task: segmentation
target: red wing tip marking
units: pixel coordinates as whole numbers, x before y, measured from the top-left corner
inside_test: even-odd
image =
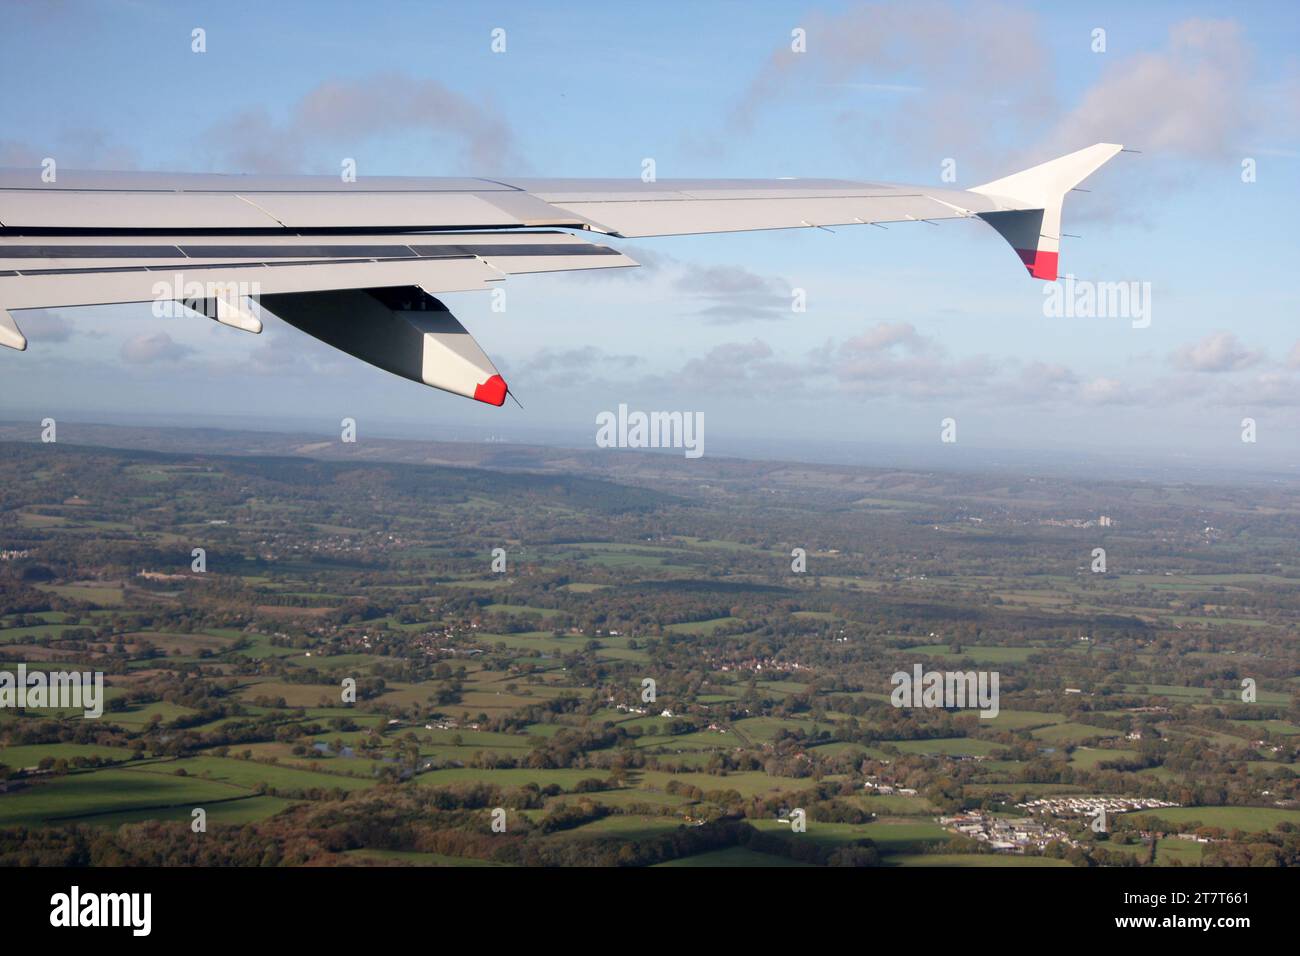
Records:
[[[475,400],[499,407],[503,405],[509,388],[501,376],[497,374],[492,376],[476,387],[473,397]]]
[[[1059,253],[1046,251],[1017,249],[1016,251],[1032,277],[1049,281],[1055,281],[1058,276],[1058,267]]]

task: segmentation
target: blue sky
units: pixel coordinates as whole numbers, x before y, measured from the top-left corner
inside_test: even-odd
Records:
[[[353,362],[273,320],[259,339],[199,319],[155,320],[146,305],[18,316],[33,343],[27,354],[0,353],[1,416],[212,421],[331,430],[345,414],[374,431],[440,438],[496,435],[594,442],[594,415],[623,401],[637,408],[705,411],[711,451],[782,453],[820,440],[869,462],[880,444],[935,454],[941,417],[957,418],[960,438],[947,460],[1002,450],[1279,469],[1300,462],[1300,335],[1293,271],[1300,247],[1292,222],[1300,192],[1300,28],[1290,3],[906,4],[409,4],[71,3],[6,5],[0,55],[12,95],[0,101],[0,165],[31,165],[50,155],[64,167],[337,173],[342,157],[355,157],[360,174],[639,176],[642,158],[654,158],[659,177],[812,176],[939,184],[942,162],[951,158],[964,188],[1096,141],[1122,142],[1144,152],[1121,155],[1068,201],[1061,267],[1083,279],[1151,283],[1151,327],[1120,318],[1045,318],[1042,290],[993,231],[975,221],[615,242],[647,266],[618,276],[541,276],[510,279],[506,314],[477,293],[445,298],[502,368],[525,408],[484,409]],[[807,53],[789,55],[791,29],[807,31]],[[807,289],[807,313],[788,310],[791,288]],[[1239,441],[1244,416],[1258,421],[1257,444]],[[191,52],[193,28],[206,30],[207,53]],[[491,30],[506,30],[506,53],[491,52]],[[1241,181],[1245,158],[1256,161],[1256,182]],[[1105,30],[1105,52],[1093,51],[1095,29]]]

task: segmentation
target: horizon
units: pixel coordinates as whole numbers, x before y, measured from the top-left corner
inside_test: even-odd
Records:
[[[1095,480],[1124,484],[1147,482],[1247,487],[1255,485],[1300,482],[1300,473],[1291,462],[1273,469],[1258,466],[1240,470],[1216,461],[1151,460],[1112,450],[1103,453],[1044,449],[1037,452],[1004,448],[973,449],[967,445],[958,455],[950,444],[928,452],[909,445],[778,440],[767,444],[753,438],[724,441],[721,451],[709,450],[704,460],[799,464],[870,471],[923,471],[973,477],[1001,474],[1022,477],[1078,478],[1091,466],[1105,465],[1106,473]],[[324,438],[343,449],[339,428],[322,427],[317,419],[275,420],[209,415],[183,422],[169,415],[116,416],[107,420],[90,415],[54,415],[60,442],[125,451],[142,446],[113,443],[108,436],[77,440],[80,429],[216,432],[231,436],[247,435]],[[411,444],[474,446],[489,444],[590,453],[602,451],[596,441],[543,428],[481,429],[466,427],[448,434],[424,434],[417,423],[376,419],[357,424],[356,444],[374,440]],[[0,418],[0,441],[40,442],[41,422]],[[654,454],[657,460],[689,470],[696,461],[683,458],[680,449],[623,449],[614,449],[627,455]]]

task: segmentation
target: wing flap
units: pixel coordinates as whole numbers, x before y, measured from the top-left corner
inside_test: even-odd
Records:
[[[108,271],[127,268],[175,268],[179,266],[251,265],[290,260],[440,258],[474,256],[488,260],[506,274],[636,266],[636,262],[616,250],[566,233],[496,231],[475,233],[399,234],[395,233],[358,236],[242,235],[215,237],[161,236],[157,237],[107,236],[39,239],[0,236],[0,276],[11,272],[30,275],[52,270]]]
[[[504,278],[501,272],[475,256],[451,259],[414,259],[407,261],[371,261],[343,262],[328,260],[313,263],[229,265],[204,267],[191,264],[165,268],[126,267],[121,271],[62,270],[0,277],[0,309],[52,308],[168,300],[179,301],[219,298],[233,285],[246,296],[416,285],[435,291],[472,291]]]

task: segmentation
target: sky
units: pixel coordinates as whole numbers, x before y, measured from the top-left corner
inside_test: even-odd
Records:
[[[257,337],[195,317],[155,319],[148,305],[18,313],[29,351],[0,350],[0,420],[55,418],[337,431],[344,416],[366,433],[435,439],[539,440],[594,447],[598,413],[618,408],[704,413],[707,453],[965,466],[1010,455],[1109,475],[1128,463],[1296,474],[1300,461],[1300,334],[1295,277],[1300,245],[1293,221],[1300,197],[1300,9],[1293,3],[691,3],[340,3],[2,2],[0,63],[10,95],[0,99],[0,166],[159,170],[338,174],[343,158],[355,158],[359,175],[638,176],[651,157],[658,177],[820,177],[970,187],[1097,141],[1130,146],[1066,202],[1060,267],[1081,282],[1135,282],[1147,317],[1048,315],[1044,291],[995,232],[976,221],[611,241],[643,266],[609,273],[511,277],[503,313],[481,292],[442,296],[501,369],[523,406],[483,407],[370,368],[271,318]],[[955,419],[957,442],[941,443],[942,419]],[[1242,442],[1242,419],[1254,419],[1256,441]],[[804,290],[806,311],[791,309],[794,289]],[[504,30],[505,51],[493,52],[493,30]],[[207,51],[194,53],[194,29],[202,29]]]

